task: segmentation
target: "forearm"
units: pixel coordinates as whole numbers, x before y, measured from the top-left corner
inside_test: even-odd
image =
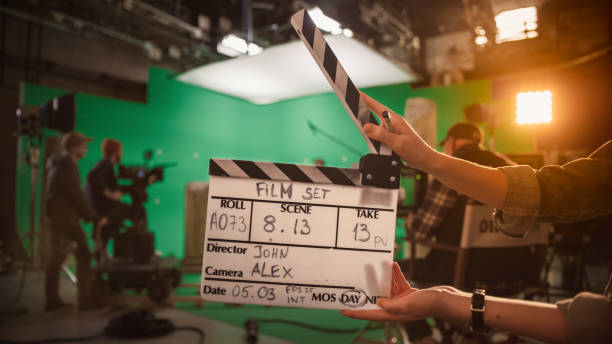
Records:
[[[389,132],[384,125],[376,125],[368,123],[363,127],[366,134],[371,138],[387,144],[391,148],[410,166],[430,173],[436,178],[449,187],[459,192],[493,207],[501,209],[504,205],[508,191],[508,183],[504,172],[486,167],[481,166],[462,160],[450,157],[438,152],[427,144],[407,122],[406,119],[394,113],[386,107],[362,92],[362,97],[370,109],[380,118],[385,111],[390,115],[394,130]]]
[[[564,343],[568,341],[567,324],[567,319],[558,309],[555,305],[530,301],[506,299],[487,296],[485,302],[484,324],[488,327],[505,330],[524,336],[552,343]],[[455,291],[443,292],[439,316],[444,319],[466,322],[471,322],[471,294]]]
[[[500,170],[479,165],[465,160],[459,159],[437,152],[432,152],[431,157],[423,167],[426,172],[430,173],[437,179],[444,184],[462,194],[488,205],[499,209],[503,208],[506,198],[508,190],[508,182],[504,173]]]

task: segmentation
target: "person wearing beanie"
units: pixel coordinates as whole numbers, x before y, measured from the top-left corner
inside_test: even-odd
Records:
[[[77,132],[73,131],[64,135],[61,141],[61,152],[50,157],[47,162],[46,169],[47,174],[44,194],[45,212],[44,219],[50,234],[50,253],[46,268],[45,287],[46,301],[45,310],[51,311],[71,306],[61,300],[59,294],[59,273],[67,254],[66,243],[72,242],[76,243],[76,251],[78,287],[78,310],[89,310],[97,308],[90,293],[90,275],[91,253],[87,244],[86,236],[78,220],[97,222],[102,225],[107,221],[104,217],[98,222],[99,217],[85,196],[81,188],[81,177],[76,163],[84,157],[88,149],[88,144],[92,139],[84,136]]]

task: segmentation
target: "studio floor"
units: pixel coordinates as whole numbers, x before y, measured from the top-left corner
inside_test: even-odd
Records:
[[[200,274],[186,273],[182,275],[182,286],[175,290],[172,297],[162,305],[155,305],[147,297],[129,290],[124,294],[112,298],[112,306],[98,311],[79,313],[70,309],[52,312],[44,312],[44,270],[26,269],[0,276],[0,343],[7,341],[38,341],[43,339],[87,337],[102,333],[111,318],[134,310],[145,309],[152,310],[157,318],[167,318],[177,327],[197,327],[206,333],[205,343],[247,343],[245,323],[250,319],[257,320],[259,331],[258,343],[267,344],[296,343],[350,343],[367,322],[348,318],[333,310],[308,309],[246,305],[234,305],[201,302],[194,286],[200,283]],[[129,341],[129,343],[199,343],[198,333],[184,331],[177,331],[162,337]],[[60,294],[64,302],[76,304],[76,286],[63,273],[60,282]],[[603,267],[595,272],[592,268],[586,270],[593,286],[606,285],[598,278],[605,275]],[[384,329],[378,328],[364,333],[364,338],[379,339],[384,337]],[[561,279],[558,264],[553,265],[550,283]],[[95,343],[113,343],[121,341],[113,338],[101,337],[90,342]],[[21,295],[17,295],[22,283]],[[18,296],[18,303],[12,302]]]
[[[137,309],[147,308],[153,310],[157,318],[166,318],[173,322],[175,326],[190,326],[202,329],[206,335],[205,343],[246,343],[245,323],[249,319],[257,319],[259,328],[259,343],[348,343],[355,337],[357,330],[365,326],[367,322],[343,317],[338,311],[245,305],[238,306],[215,303],[205,303],[200,307],[191,301],[168,303],[161,306],[154,306],[145,296],[135,295],[122,296],[121,307],[114,302],[115,306],[92,312],[81,313],[71,310],[44,312],[44,272],[40,270],[26,270],[23,289],[18,302],[11,307],[15,314],[1,314],[0,319],[0,340],[23,341],[33,341],[52,338],[67,338],[92,336],[101,333],[108,322],[113,317]],[[5,305],[15,298],[21,282],[21,272],[0,276],[0,305]],[[163,337],[128,341],[132,343],[198,343],[198,333],[184,331],[177,331]],[[76,303],[76,287],[66,276],[62,276],[60,287],[60,294],[64,302]],[[173,294],[182,297],[196,296],[197,289],[180,287]],[[196,274],[183,274],[183,283],[199,283],[200,276]],[[365,336],[369,338],[382,338],[383,329],[368,331]],[[95,343],[106,343],[117,342],[117,339],[102,337],[90,342]],[[320,327],[341,331],[335,332],[316,330],[309,327]]]

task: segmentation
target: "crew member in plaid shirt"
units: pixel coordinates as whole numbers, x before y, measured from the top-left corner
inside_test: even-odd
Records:
[[[421,204],[413,216],[409,216],[406,222],[407,236],[419,239],[430,239],[435,236],[438,243],[443,243],[457,246],[460,241],[464,212],[468,198],[458,193],[437,180],[433,179]],[[514,164],[504,156],[482,148],[483,135],[479,128],[471,123],[458,123],[449,129],[445,138],[440,144],[445,154],[491,167],[499,167]],[[415,270],[412,275],[413,280],[430,284],[452,284],[456,257],[455,253],[437,250],[432,250],[426,257],[415,261]],[[405,323],[410,339],[420,343],[432,343],[430,326],[423,320]],[[398,261],[403,271],[409,271],[409,260]]]
[[[423,201],[413,216],[409,216],[406,222],[407,236],[419,239],[429,239],[435,236],[437,242],[453,245],[458,245],[460,241],[463,218],[467,197],[460,195],[454,190],[434,179],[428,187]],[[490,167],[499,167],[515,164],[502,155],[488,150],[482,147],[483,136],[481,131],[475,124],[465,122],[456,124],[449,129],[445,138],[440,144],[445,154]],[[452,283],[454,264],[456,257],[454,253],[433,251],[422,260],[417,262],[413,276],[414,280],[442,283]],[[403,269],[408,266],[408,262],[399,262]]]
[[[455,204],[459,197],[457,192],[441,183],[437,179],[433,179],[427,190],[421,206],[417,210],[415,215],[410,217],[409,229],[413,237],[420,240],[429,239],[432,235],[432,229],[439,227],[448,212]]]

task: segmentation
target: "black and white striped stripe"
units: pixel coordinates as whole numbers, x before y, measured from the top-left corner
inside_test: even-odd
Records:
[[[361,186],[361,174],[359,170],[352,169],[318,166],[299,165],[279,163],[260,162],[226,159],[210,159],[209,174],[213,176],[223,176],[269,180],[290,181],[323,184],[332,184],[354,186]]]
[[[377,154],[392,155],[391,149],[384,144],[369,138],[365,133],[362,126],[367,123],[377,123],[376,118],[372,115],[357,89],[338,60],[322,34],[315,25],[311,18],[304,9],[292,15],[291,22],[294,28],[303,41],[317,63],[338,97],[351,117],[363,137],[367,143],[371,153]]]

